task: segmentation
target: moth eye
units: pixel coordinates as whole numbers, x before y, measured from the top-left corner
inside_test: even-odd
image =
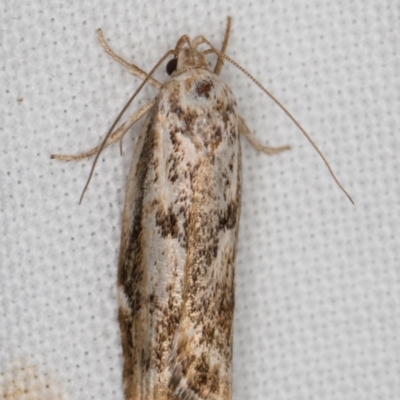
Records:
[[[177,58],[173,58],[167,63],[166,67],[166,71],[170,76],[177,68]]]

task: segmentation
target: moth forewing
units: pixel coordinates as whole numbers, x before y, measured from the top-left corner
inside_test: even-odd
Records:
[[[147,395],[141,398],[168,399],[174,392],[178,398],[231,399],[232,376],[232,331],[234,300],[234,270],[241,198],[241,168],[238,117],[235,100],[229,88],[216,74],[205,68],[188,68],[187,63],[181,63],[178,56],[178,66],[171,79],[162,89],[155,105],[151,111],[142,130],[131,167],[125,205],[119,271],[120,317],[124,354],[124,379],[127,399],[138,390]],[[202,56],[195,53],[193,59],[202,61]],[[188,60],[186,47],[183,55]]]

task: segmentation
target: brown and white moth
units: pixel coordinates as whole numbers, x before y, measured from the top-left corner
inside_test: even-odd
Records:
[[[236,101],[229,86],[219,78],[224,58],[238,65],[225,55],[230,29],[230,17],[221,51],[216,50],[202,35],[191,41],[188,36],[181,36],[174,50],[169,51],[149,74],[126,62],[112,52],[99,30],[100,40],[107,53],[130,70],[134,75],[145,79],[137,93],[146,81],[160,89],[159,95],[130,118],[114,132],[115,122],[101,146],[78,156],[52,156],[64,160],[78,160],[99,153],[105,147],[121,139],[133,124],[146,114],[146,119],[136,145],[127,183],[118,271],[119,315],[123,352],[123,375],[125,398],[131,400],[230,400],[232,396],[232,358],[235,275],[235,263],[241,203],[241,158],[240,135],[245,135],[255,148],[269,154],[275,154],[287,150],[288,146],[272,148],[261,145],[253,136],[238,112]],[[171,53],[173,57],[166,66],[171,78],[165,85],[150,77],[157,66]],[[212,70],[206,56],[210,53],[216,53],[218,57],[217,65]],[[201,44],[208,44],[208,50],[199,50]]]

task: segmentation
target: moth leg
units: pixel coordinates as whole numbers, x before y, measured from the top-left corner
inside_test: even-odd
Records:
[[[227,19],[227,24],[225,32],[224,38],[221,49],[221,54],[225,54],[227,48],[230,35],[231,25],[232,19],[229,15]],[[218,55],[218,59],[216,65],[214,69],[214,73],[218,75],[220,74],[222,69],[224,65],[224,59]]]
[[[123,138],[123,137],[132,126],[141,118],[148,112],[155,103],[156,99],[154,99],[148,103],[140,109],[134,114],[126,121],[115,131],[112,134],[108,139],[103,148],[103,149]],[[83,159],[92,157],[94,155],[99,151],[100,145],[87,152],[82,153],[77,155],[72,155],[52,154],[50,158],[64,161],[79,161]]]
[[[104,37],[101,29],[98,29],[97,34],[98,32],[98,37],[101,44],[106,53],[110,55],[113,59],[128,69],[131,74],[142,79],[146,79],[149,75],[147,73],[135,65],[129,63],[114,53],[108,45]],[[162,84],[152,77],[148,78],[148,83],[152,84],[155,87],[159,89],[163,86]]]
[[[287,146],[275,147],[270,147],[262,145],[254,136],[241,117],[239,117],[239,133],[244,135],[253,147],[257,150],[264,152],[264,153],[269,155],[278,154],[282,152],[290,149],[290,146],[286,145]]]

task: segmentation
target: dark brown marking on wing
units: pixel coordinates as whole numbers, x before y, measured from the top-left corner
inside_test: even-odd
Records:
[[[119,318],[124,359],[123,374],[126,398],[138,395],[140,388],[137,387],[142,375],[147,373],[150,367],[151,355],[145,344],[147,328],[140,319],[140,314],[150,303],[145,299],[148,295],[147,291],[145,267],[143,261],[144,251],[142,222],[146,208],[144,201],[147,191],[146,180],[150,166],[150,161],[155,160],[152,156],[154,148],[154,133],[153,128],[154,110],[145,125],[144,142],[135,173],[135,177],[137,184],[135,188],[134,203],[131,220],[127,221],[131,226],[126,230],[130,238],[122,237],[122,242],[128,244],[125,248],[122,244],[119,259],[118,281],[127,305],[119,308]]]
[[[209,81],[201,81],[196,83],[196,85],[195,92],[196,92],[198,96],[207,98],[208,100],[210,97],[210,92],[213,87],[214,87],[214,83],[212,81],[208,80]]]
[[[179,86],[177,85],[175,86],[171,86],[171,87],[168,98],[169,106],[169,112],[176,114],[180,119],[183,116],[184,112],[182,105],[180,94]]]
[[[156,226],[160,227],[161,231],[161,235],[163,238],[167,237],[176,238],[178,233],[178,219],[176,214],[173,210],[171,205],[166,212],[161,209],[157,210],[156,215]]]
[[[120,263],[118,280],[119,284],[124,285],[124,292],[128,300],[133,317],[141,307],[143,294],[144,285],[139,284],[143,279],[143,267],[142,262],[143,252],[141,236],[142,232],[142,223],[144,208],[143,200],[147,190],[146,185],[146,178],[150,162],[153,158],[152,155],[154,148],[154,134],[152,130],[152,122],[147,125],[146,137],[136,171],[137,181],[134,210],[131,225],[129,243],[124,254],[120,254]]]

